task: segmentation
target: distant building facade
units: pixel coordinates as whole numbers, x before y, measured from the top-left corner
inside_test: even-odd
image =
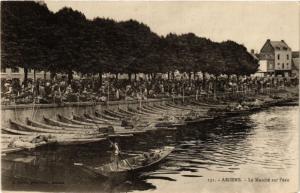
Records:
[[[292,51],[290,47],[288,46],[284,40],[278,41],[272,41],[268,39],[263,46],[260,51],[259,56],[259,63],[263,65],[265,67],[263,67],[265,75],[276,75],[274,76],[281,75],[287,77],[291,76],[292,70]]]
[[[295,51],[297,52],[292,52],[292,67],[291,76],[294,77],[298,78],[299,80],[299,70],[300,56],[299,51]]]
[[[1,79],[18,79],[22,82],[24,79],[24,68],[5,68],[1,67]],[[38,78],[42,79],[49,79],[51,74],[43,71],[36,71],[35,75],[37,80]],[[34,79],[34,70],[30,69],[28,69],[28,79]]]

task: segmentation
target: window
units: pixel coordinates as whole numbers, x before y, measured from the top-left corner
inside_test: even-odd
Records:
[[[284,63],[282,63],[282,69],[284,69]]]
[[[6,68],[1,68],[1,72],[4,73],[6,73]]]
[[[277,55],[278,61],[280,58],[280,54]]]
[[[289,54],[287,54],[287,60],[289,60]]]
[[[14,73],[18,73],[19,72],[19,68],[11,68],[11,72]]]

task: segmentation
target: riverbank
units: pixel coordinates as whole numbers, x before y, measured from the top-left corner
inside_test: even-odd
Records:
[[[134,99],[130,100],[124,100],[104,102],[95,102],[91,101],[83,102],[66,102],[59,104],[54,103],[48,104],[39,104],[35,103],[25,104],[1,104],[1,110],[29,109],[34,108],[47,108],[70,107],[74,107],[97,106],[99,105],[104,106],[108,106],[133,104],[142,103],[153,103],[167,101],[176,101],[181,100],[181,101],[193,99],[199,100],[210,101],[211,99],[218,104],[218,99],[231,98],[241,98],[246,99],[245,98],[267,98],[266,95],[271,95],[273,94],[279,97],[286,97],[297,96],[299,93],[299,86],[293,87],[287,87],[279,89],[266,89],[258,94],[255,91],[241,92],[242,91],[223,93],[219,93],[215,95],[213,94],[204,94],[196,96],[196,95],[185,96],[181,96],[165,98],[160,98],[141,100]]]
[[[298,102],[298,91],[299,93],[298,87],[286,87],[285,89],[267,90],[258,94],[254,92],[246,92],[248,93],[241,92],[229,93],[225,93],[217,95],[209,94],[210,95],[188,96],[182,97],[182,96],[171,98],[154,99],[142,100],[143,101],[135,100],[109,101],[108,103],[100,102],[87,102],[55,104],[30,104],[8,105],[1,105],[1,122],[2,126],[9,126],[9,119],[22,121],[24,122],[27,117],[37,120],[43,120],[43,116],[51,118],[56,118],[57,113],[69,117],[72,113],[81,115],[84,113],[90,114],[94,114],[95,110],[102,111],[106,109],[110,109],[127,108],[129,105],[134,108],[141,105],[146,104],[161,104],[170,101],[188,103],[192,100],[196,100],[205,104],[216,105],[224,104],[227,105],[235,105],[239,102],[244,101],[252,101],[258,99],[266,102],[271,103],[277,98],[293,100]]]

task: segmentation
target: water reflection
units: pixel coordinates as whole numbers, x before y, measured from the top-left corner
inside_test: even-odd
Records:
[[[267,175],[275,172],[284,173],[288,169],[294,170],[297,166],[297,150],[298,144],[297,119],[298,107],[277,107],[251,115],[227,118],[181,128],[177,131],[166,131],[158,133],[151,133],[140,135],[134,138],[123,139],[119,141],[121,149],[129,155],[165,145],[173,145],[177,148],[160,166],[137,177],[133,177],[122,183],[103,179],[92,175],[75,167],[72,163],[83,163],[91,165],[97,165],[109,162],[110,158],[109,146],[108,142],[102,142],[80,146],[53,146],[43,147],[31,152],[25,152],[8,155],[2,161],[2,187],[7,190],[67,191],[80,191],[115,192],[142,191],[153,191],[172,192],[174,185],[184,187],[187,182],[191,190],[196,189],[201,186],[206,186],[207,178],[212,177],[261,175]],[[255,167],[260,170],[254,171]]]

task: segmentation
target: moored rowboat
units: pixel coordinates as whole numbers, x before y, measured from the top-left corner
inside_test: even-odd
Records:
[[[174,147],[166,146],[160,149],[151,150],[150,152],[145,153],[129,158],[121,160],[118,164],[114,163],[109,163],[101,166],[95,167],[88,166],[81,164],[75,164],[84,170],[88,171],[89,173],[91,172],[101,176],[110,177],[120,177],[120,175],[128,175],[134,173],[139,173],[147,170],[163,161],[174,149]]]

